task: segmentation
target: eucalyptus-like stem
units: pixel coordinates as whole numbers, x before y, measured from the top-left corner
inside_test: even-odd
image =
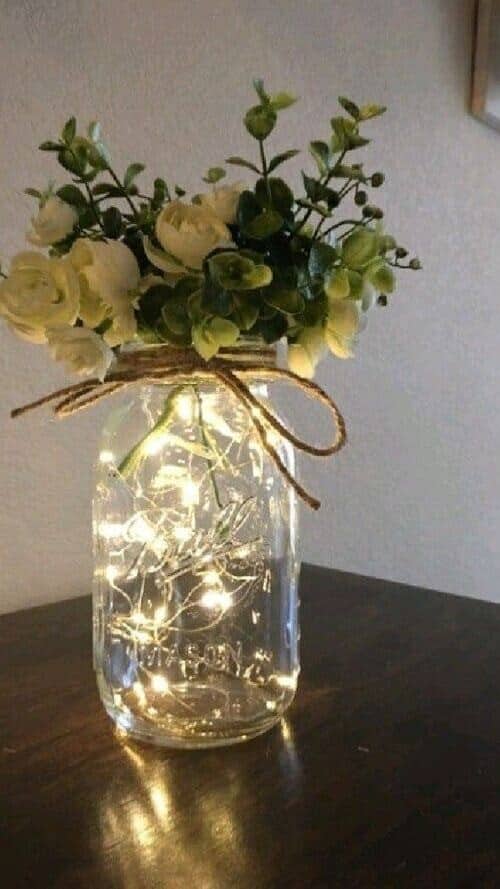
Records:
[[[193,386],[198,407],[198,417],[202,441],[205,447],[209,450],[213,450],[211,443],[209,440],[203,416],[202,399],[198,385]],[[222,509],[223,507],[213,465],[211,461],[207,459],[207,464],[216,502],[219,508]]]
[[[323,178],[322,184],[327,185],[336,173],[342,162],[348,149],[345,149],[340,155],[334,166]],[[314,209],[310,208],[306,213],[302,220],[299,220],[296,225],[291,234],[294,235],[304,226],[310,217]]]
[[[164,408],[153,428],[129,451],[118,467],[118,471],[125,479],[139,467],[154,441],[160,439],[170,424],[175,410],[175,402],[179,393],[182,391],[183,386],[176,386],[167,397]]]
[[[139,218],[137,210],[134,204],[122,183],[112,168],[106,163],[106,169],[114,181],[117,187],[121,192],[123,197],[128,203],[133,215],[135,222],[138,223]]]
[[[272,195],[268,175],[268,171],[267,162],[264,151],[263,140],[259,139],[259,147],[262,166],[262,171],[263,177],[265,184],[268,197],[270,203],[272,203]]]
[[[96,222],[103,232],[104,234],[104,229],[102,223],[98,207],[95,200],[89,185],[87,181],[83,178],[78,180],[84,187],[86,191],[89,203],[94,216]],[[76,162],[78,162],[78,158],[74,151],[70,147],[69,150]]]

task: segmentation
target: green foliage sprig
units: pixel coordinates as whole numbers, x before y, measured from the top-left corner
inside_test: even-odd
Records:
[[[56,189],[25,189],[40,204],[33,243],[49,248],[49,262],[62,258],[76,271],[80,289],[77,308],[64,319],[70,328],[86,328],[111,349],[133,339],[182,346],[193,346],[207,359],[242,337],[259,337],[269,344],[285,336],[289,343],[290,365],[299,373],[310,375],[326,346],[338,357],[350,356],[364,314],[373,304],[386,305],[396,286],[395,269],[420,269],[420,264],[383,226],[384,212],[370,194],[385,183],[382,171],[367,171],[357,154],[371,141],[364,135],[364,124],[385,112],[383,105],[358,105],[343,96],[339,98],[341,113],[331,118],[328,138],[311,140],[309,148],[315,169],[302,172],[302,187],[296,191],[276,171],[299,153],[296,148],[272,155],[266,147],[282,113],[297,101],[289,92],[267,93],[262,80],[254,81],[258,101],[244,115],[245,129],[258,144],[257,159],[229,156],[225,165],[249,171],[257,177],[251,186],[221,184],[226,174],[225,166],[210,167],[202,179],[212,190],[183,202],[186,190],[157,177],[148,193],[137,184],[146,167],[134,161],[119,175],[102,139],[100,125],[93,121],[82,136],[73,116],[66,122],[58,139],[41,143],[40,150],[53,153],[72,179]],[[0,312],[17,332],[36,341],[60,342],[51,312],[31,317],[26,301],[20,310],[15,299],[30,299],[18,292],[21,285],[14,260],[12,273],[0,285]],[[114,241],[124,246],[112,256],[105,251]]]

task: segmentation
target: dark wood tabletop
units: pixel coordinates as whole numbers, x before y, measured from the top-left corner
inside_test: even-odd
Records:
[[[98,700],[91,664],[90,600],[81,598],[0,617],[0,750],[1,884],[2,888],[97,889],[266,889],[328,887],[458,887],[500,887],[500,608],[494,605],[308,566],[302,570],[302,672],[298,695],[283,725],[244,745],[199,752],[160,749],[128,743],[116,735]]]

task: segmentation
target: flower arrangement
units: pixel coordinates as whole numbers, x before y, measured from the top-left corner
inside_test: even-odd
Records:
[[[298,195],[276,171],[298,153],[294,148],[271,157],[265,149],[280,113],[294,104],[295,98],[285,92],[269,95],[260,79],[254,83],[259,101],[244,114],[245,128],[258,145],[258,160],[228,157],[225,164],[240,167],[256,176],[253,188],[240,182],[221,185],[226,169],[212,166],[202,179],[210,189],[187,200],[185,190],[157,177],[151,194],[145,194],[136,182],[145,166],[132,162],[121,179],[114,169],[98,123],[90,123],[86,135],[79,134],[74,116],[67,121],[58,140],[42,142],[40,150],[53,153],[72,181],[57,188],[25,189],[39,204],[26,240],[37,249],[18,253],[0,284],[0,314],[16,334],[33,343],[46,343],[53,358],[78,374],[94,374],[103,380],[120,346],[129,342],[164,343],[176,347],[192,347],[207,361],[242,338],[258,337],[268,343],[287,338],[289,368],[300,376],[311,377],[320,358],[328,349],[339,358],[350,357],[365,314],[374,304],[385,305],[395,286],[395,269],[421,267],[382,225],[383,211],[368,198],[368,188],[378,189],[385,181],[382,172],[367,173],[362,164],[349,158],[370,142],[360,131],[363,124],[386,110],[374,104],[358,106],[342,96],[339,100],[343,113],[331,119],[331,133],[327,141],[313,140],[309,147],[315,166],[314,172],[302,173],[303,189]]]

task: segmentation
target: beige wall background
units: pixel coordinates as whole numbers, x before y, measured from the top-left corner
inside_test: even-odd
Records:
[[[455,0],[98,0],[0,0],[0,67],[2,140],[0,150],[0,245],[4,259],[21,247],[32,203],[21,194],[25,185],[40,186],[58,172],[53,159],[34,150],[40,141],[53,135],[72,112],[81,120],[100,119],[118,167],[136,159],[147,163],[148,172],[199,188],[199,175],[211,164],[253,149],[240,123],[241,113],[252,103],[251,77],[263,75],[274,90],[287,88],[303,97],[300,105],[283,115],[272,148],[306,147],[309,137],[326,135],[338,93],[389,105],[387,117],[371,124],[376,146],[366,155],[388,174],[384,199],[390,227],[423,259],[425,271],[404,276],[390,309],[373,312],[354,361],[329,360],[320,367],[319,380],[337,399],[349,420],[350,447],[335,460],[304,465],[304,478],[324,499],[320,515],[303,515],[303,555],[308,561],[471,596],[500,600],[498,540],[498,306],[500,286],[500,136],[467,114],[471,46],[472,3]],[[11,423],[8,409],[65,382],[42,348],[19,342],[3,328],[0,333],[2,448],[0,487],[1,607],[8,610],[89,592],[91,571],[90,530],[91,467],[104,408],[59,423],[40,412]],[[314,437],[318,424],[306,409],[295,409],[297,425]],[[289,166],[298,183],[301,165],[308,164],[307,151]]]

